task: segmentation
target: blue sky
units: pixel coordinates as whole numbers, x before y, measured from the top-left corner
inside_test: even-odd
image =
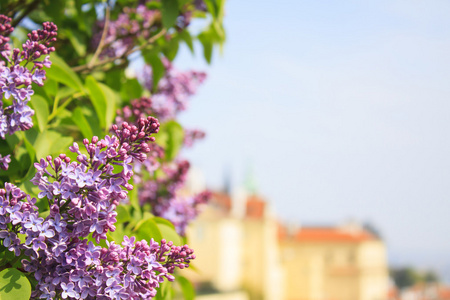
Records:
[[[208,137],[184,153],[204,173],[210,188],[221,188],[226,170],[230,171],[234,186],[242,184],[249,166],[253,169],[259,191],[274,207],[282,219],[303,224],[331,224],[353,219],[372,222],[382,233],[387,243],[390,261],[397,264],[415,264],[419,266],[446,266],[450,270],[450,112],[450,17],[450,2],[446,1],[312,1],[244,1],[228,0],[225,24],[228,38],[222,56],[215,53],[211,67],[205,65],[199,52],[194,58],[184,48],[176,63],[178,67],[202,69],[209,73],[208,79],[191,102],[190,108],[180,118],[185,127],[205,128]]]

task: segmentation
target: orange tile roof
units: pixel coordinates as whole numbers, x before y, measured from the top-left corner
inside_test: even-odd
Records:
[[[279,222],[276,224],[278,225],[277,232],[278,236],[278,240],[283,240],[287,238],[288,236],[288,232],[287,228],[283,223]]]
[[[395,300],[399,299],[399,296],[398,291],[396,287],[390,287],[388,291],[387,299],[390,300]]]
[[[252,195],[247,198],[246,209],[246,216],[250,218],[262,218],[264,215],[265,210],[266,206],[266,202],[261,198],[255,195]]]
[[[360,242],[370,240],[374,240],[377,238],[366,231],[362,230],[354,232],[349,231],[338,228],[303,227],[296,232],[295,236],[295,240],[299,241],[328,242]]]
[[[439,299],[445,300],[449,300],[450,298],[450,288],[446,287],[441,287],[439,290]]]
[[[221,192],[213,192],[212,198],[210,202],[212,206],[214,206],[225,213],[229,213],[231,209],[232,202],[230,197],[228,194]]]

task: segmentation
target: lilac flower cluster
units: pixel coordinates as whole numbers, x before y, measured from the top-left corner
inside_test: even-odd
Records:
[[[34,165],[38,171],[32,181],[41,191],[37,197],[47,199],[50,209],[49,215],[45,219],[39,216],[36,200],[23,192],[12,184],[6,183],[4,189],[0,189],[0,236],[3,246],[14,252],[17,257],[24,255],[28,258],[22,260],[23,270],[34,274],[37,284],[32,294],[32,299],[152,299],[156,294],[156,289],[164,279],[174,281],[173,273],[176,268],[186,268],[195,256],[188,246],[174,246],[172,242],[136,241],[134,237],[129,238],[125,236],[121,245],[107,242],[106,249],[96,245],[88,238],[93,237],[97,243],[102,239],[106,239],[106,232],[115,230],[116,215],[115,208],[119,201],[127,197],[127,191],[133,188],[127,181],[134,175],[130,165],[135,161],[144,161],[151,148],[147,143],[155,140],[151,135],[158,132],[159,124],[155,118],[139,119],[135,126],[124,122],[121,126],[113,125],[112,130],[114,134],[101,140],[96,137],[83,141],[87,154],[83,154],[75,142],[69,149],[78,155],[76,161],[72,161],[66,155],[62,154],[55,158],[49,156]],[[18,235],[24,235],[27,239],[23,243]]]
[[[6,57],[10,55],[10,46],[9,42],[10,40],[8,36],[12,33],[14,29],[11,25],[11,19],[4,15],[0,15],[0,52],[3,57]]]
[[[10,25],[11,19],[3,15],[0,15],[0,53],[3,59],[0,63],[0,104],[0,136],[4,139],[6,134],[12,134],[17,131],[30,129],[33,125],[31,118],[35,112],[27,105],[34,92],[31,85],[33,82],[42,87],[46,73],[43,67],[51,67],[48,54],[56,50],[50,45],[56,40],[57,30],[57,26],[50,22],[43,23],[43,29],[35,30],[28,34],[28,39],[22,46],[22,51],[16,48],[11,51],[8,35],[15,29]],[[13,96],[12,104],[4,108],[2,98],[8,99]],[[31,70],[27,67],[28,63],[32,65]],[[40,57],[46,56],[43,60]]]
[[[35,204],[36,200],[27,195],[14,185],[6,183],[4,189],[0,189],[0,239],[3,245],[18,256],[25,254],[29,258],[21,260],[25,271],[33,273],[38,283],[32,294],[32,298],[47,299],[63,298],[76,299],[152,299],[156,294],[156,289],[165,278],[170,281],[174,280],[173,273],[176,268],[186,268],[195,256],[192,249],[187,246],[174,246],[172,242],[162,240],[160,245],[152,239],[149,244],[145,240],[136,242],[134,237],[129,238],[125,236],[121,246],[109,241],[106,248],[95,246],[93,242],[78,238],[73,232],[73,226],[66,214],[57,213],[52,209],[51,214],[45,219],[38,216],[38,209]],[[26,241],[22,243],[18,234],[26,235]]]
[[[145,4],[140,4],[135,8],[125,7],[122,13],[119,14],[116,20],[110,21],[105,29],[106,20],[99,22],[94,30],[96,31],[93,41],[94,48],[97,48],[100,43],[104,30],[106,31],[106,35],[104,39],[101,57],[114,57],[118,58],[124,56],[127,52],[135,47],[139,40],[148,40],[154,33],[160,29],[161,25],[161,16],[160,11],[147,8]],[[176,30],[180,31],[186,28],[190,23],[195,10],[204,11],[208,10],[203,0],[197,0],[191,5],[185,5],[180,14],[177,18],[175,26]],[[168,34],[167,38],[171,38]]]
[[[205,2],[203,1],[205,0],[194,0],[193,2],[195,9],[199,11],[203,11],[205,12],[207,11],[207,7]]]
[[[207,8],[206,3],[202,0],[195,0],[191,2],[193,3],[186,3],[183,7],[181,11],[181,14],[177,17],[175,27],[178,31],[181,31],[190,25],[193,16],[195,11],[206,12]]]
[[[166,164],[161,168],[164,173],[163,177],[161,176],[154,181],[150,180],[145,182],[142,188],[139,192],[139,197],[141,204],[150,203],[154,211],[159,215],[157,207],[163,207],[168,202],[176,196],[176,192],[184,185],[190,165],[188,161],[184,160],[182,161],[174,162],[170,164]]]
[[[158,163],[164,154],[161,148],[158,152],[154,151],[154,155],[142,163],[136,163],[137,176],[134,177],[135,183],[142,183],[139,189],[139,199],[142,204],[147,203],[151,204],[153,214],[170,220],[175,226],[179,234],[184,235],[187,224],[198,215],[201,204],[206,203],[209,197],[207,192],[191,197],[181,197],[177,191],[183,187],[189,166],[188,161],[180,161],[173,163]],[[154,91],[152,98],[144,97],[131,101],[130,105],[117,112],[116,122],[129,122],[146,115],[154,115],[163,120],[174,119],[179,111],[186,109],[187,98],[194,94],[198,84],[202,82],[206,77],[205,73],[192,71],[186,72],[179,72],[174,69],[169,61],[164,59],[166,74],[159,84],[158,90]],[[184,146],[192,146],[195,140],[202,139],[205,135],[201,130],[185,130]],[[153,86],[151,79],[151,71],[144,69],[144,75],[146,87],[151,90]],[[164,176],[152,176],[155,170],[162,165]],[[153,178],[144,181],[143,169],[147,171]]]
[[[170,220],[175,226],[176,230],[179,234],[184,236],[186,233],[186,229],[189,223],[197,217],[200,212],[201,205],[207,203],[211,197],[211,193],[209,191],[205,191],[201,193],[194,196],[184,196],[176,195],[173,199],[155,207],[154,212],[158,211],[157,215],[166,219]]]
[[[184,140],[183,142],[184,146],[188,147],[192,147],[195,141],[203,139],[205,136],[206,135],[204,131],[196,129],[185,129],[184,132]]]
[[[116,123],[120,124],[125,121],[130,122],[142,117],[145,117],[150,115],[154,115],[158,118],[155,114],[152,108],[152,100],[147,97],[140,97],[142,98],[132,100],[130,104],[122,108],[117,110]]]
[[[184,186],[188,170],[190,166],[188,161],[179,161],[172,164],[163,165],[162,169],[165,176],[152,180],[145,181],[139,191],[139,199],[142,204],[147,203],[151,204],[153,214],[167,219],[171,221],[180,235],[185,235],[186,228],[189,222],[195,218],[199,214],[201,205],[207,203],[211,196],[210,192],[206,191],[194,196],[187,197],[179,195],[178,191]]]
[[[114,226],[116,213],[115,208],[120,201],[127,198],[127,191],[133,188],[128,182],[133,175],[132,164],[134,160],[143,161],[147,158],[146,153],[150,152],[150,146],[146,143],[155,139],[150,135],[159,131],[159,122],[154,118],[150,117],[146,119],[141,118],[136,125],[122,124],[121,129],[116,125],[112,125],[115,135],[107,136],[99,141],[97,137],[93,137],[91,142],[87,139],[83,140],[88,156],[82,154],[76,142],[69,149],[78,155],[77,162],[71,162],[69,156],[61,155],[51,162],[51,157],[34,164],[38,171],[32,181],[41,191],[37,197],[42,198],[47,197],[51,209],[60,211],[62,207],[68,213],[73,225],[72,233],[79,237],[86,237],[91,233],[98,243],[100,239],[106,239],[106,234],[109,230],[114,231]],[[118,173],[115,166],[119,166],[123,169]],[[48,170],[50,165],[51,172]]]
[[[151,66],[144,67],[143,76],[144,85],[148,90],[152,92],[151,105],[154,114],[162,121],[172,119],[174,119],[177,113],[186,109],[187,108],[188,98],[195,94],[198,86],[206,80],[206,72],[190,71],[182,72],[175,69],[169,60],[163,58],[163,62],[166,70],[164,77],[158,82],[158,86],[156,90],[153,89],[153,78]]]
[[[131,105],[123,107],[123,109],[117,111],[116,123],[121,124],[124,122],[134,122],[136,119],[143,118],[151,114],[152,114],[151,105],[151,98],[142,97],[142,98],[131,101]],[[156,144],[151,144],[150,146],[151,150],[146,160],[142,161],[136,161],[134,164],[135,173],[134,179],[134,183],[139,184],[142,180],[142,176],[144,169],[150,176],[161,166],[159,160],[164,157],[164,149],[160,146]]]
[[[8,250],[14,252],[16,256],[19,256],[23,250],[29,250],[38,247],[42,239],[45,239],[46,235],[52,235],[52,231],[47,231],[48,227],[44,228],[42,223],[43,219],[39,217],[36,205],[36,199],[31,199],[31,197],[12,184],[9,183],[5,183],[5,189],[0,189],[0,238],[4,247],[8,248]],[[27,238],[26,245],[22,243],[18,235],[19,234],[27,234]]]
[[[5,156],[2,156],[0,153],[0,169],[7,170],[9,166],[10,161],[11,163],[11,159],[10,157],[11,155],[9,154]]]
[[[138,39],[149,39],[152,34],[158,29],[155,25],[155,23],[160,17],[160,12],[156,10],[150,10],[144,5],[139,5],[135,8],[125,7],[123,13],[119,14],[117,19],[109,22],[104,40],[103,50],[100,56],[103,57],[121,57],[135,46]],[[94,48],[97,48],[100,42],[106,22],[105,20],[98,23],[93,41]]]

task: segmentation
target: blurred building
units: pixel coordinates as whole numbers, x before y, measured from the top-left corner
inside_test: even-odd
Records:
[[[281,226],[269,204],[260,197],[241,190],[230,195],[229,191],[215,193],[212,201],[188,230],[189,245],[195,250],[197,257],[193,263],[194,271],[184,273],[196,286],[199,300],[337,300],[387,300],[389,280],[385,244],[373,234],[356,224],[349,224],[338,227],[304,227],[298,228]]]
[[[278,239],[278,222],[267,206],[266,202],[255,196],[245,197],[243,193],[237,193],[233,198],[224,193],[216,193],[212,202],[195,222],[188,232],[190,246],[195,249],[197,257],[194,264],[196,271],[190,273],[188,277],[195,283],[199,292],[198,299],[227,299],[231,300],[250,299],[282,299],[283,285],[281,257]]]
[[[389,278],[385,245],[381,240],[358,225],[354,223],[336,227],[303,227],[295,229],[280,228],[280,238],[285,276],[284,285],[286,300],[314,300],[324,299],[347,300],[387,300],[389,290]]]

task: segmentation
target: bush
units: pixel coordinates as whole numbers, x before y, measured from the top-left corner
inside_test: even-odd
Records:
[[[0,192],[0,298],[13,299],[169,299],[179,292],[187,299],[194,298],[192,285],[176,271],[188,267],[195,254],[186,244],[185,227],[198,213],[198,206],[208,201],[209,191],[187,197],[180,194],[190,164],[179,156],[180,149],[203,137],[203,131],[185,129],[176,120],[178,113],[186,109],[189,99],[206,77],[204,73],[195,71],[179,72],[172,63],[182,42],[193,52],[196,40],[202,44],[205,59],[210,63],[214,46],[221,45],[225,39],[223,27],[224,2],[219,0],[103,1],[62,0],[3,1],[0,7],[0,92],[2,96],[0,104],[0,177],[3,187]],[[128,67],[133,59],[142,59],[146,65],[136,76],[129,76]],[[195,35],[188,29],[192,21],[203,22],[206,28]],[[173,281],[178,282],[178,289],[171,285]]]

